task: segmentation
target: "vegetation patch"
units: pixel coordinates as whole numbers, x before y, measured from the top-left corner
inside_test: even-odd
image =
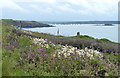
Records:
[[[3,64],[3,69],[2,67],[3,75],[4,76],[118,76],[118,60],[116,59],[119,59],[117,52],[116,53],[112,53],[113,50],[110,51],[110,53],[104,52],[100,52],[99,50],[92,48],[88,47],[90,42],[91,41],[86,42],[87,40],[83,41],[85,42],[80,42],[83,40],[81,39],[73,39],[61,37],[51,36],[53,35],[47,35],[42,33],[38,33],[26,31],[12,26],[5,22],[3,22],[3,24],[2,28],[3,32],[1,33],[4,33],[2,37],[3,41],[2,47],[3,51],[2,50],[3,56],[2,54],[3,60],[2,58]],[[80,49],[80,44],[83,47],[81,48]],[[101,47],[98,47],[101,49],[102,45]]]

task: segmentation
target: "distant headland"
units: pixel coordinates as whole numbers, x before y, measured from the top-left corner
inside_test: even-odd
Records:
[[[2,19],[2,21],[8,22],[6,23],[12,25],[16,27],[26,28],[30,28],[43,27],[54,27],[54,26],[43,23],[35,21],[26,21],[20,20],[6,19]]]
[[[47,21],[43,21],[43,23],[52,24],[110,24],[108,25],[113,24],[120,24],[120,21],[66,21],[62,22],[64,21],[59,22],[61,21],[57,22]]]

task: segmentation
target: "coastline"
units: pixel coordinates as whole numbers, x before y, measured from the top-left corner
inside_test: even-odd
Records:
[[[118,48],[117,50],[118,45],[120,45],[120,43],[113,42],[107,39],[96,39],[92,37],[85,35],[81,35],[80,37],[74,36],[68,37],[59,35],[55,35],[44,33],[35,32],[24,30],[22,30],[27,32],[27,34],[24,34],[30,36],[37,38],[43,38],[47,39],[52,42],[56,44],[59,44],[66,45],[66,44],[74,46],[79,48],[83,48],[84,47],[82,46],[91,48],[93,46],[97,51],[97,49],[102,52],[106,52],[107,50],[108,53],[112,51],[113,52],[118,52]]]

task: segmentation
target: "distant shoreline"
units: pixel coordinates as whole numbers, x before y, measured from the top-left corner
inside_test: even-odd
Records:
[[[48,25],[50,26],[24,26],[21,28],[38,28],[49,27],[54,27],[56,26],[52,26]],[[19,27],[19,26],[18,25],[18,27]]]
[[[52,21],[54,22],[50,21],[43,21],[43,23],[50,24],[119,24],[120,22],[120,21],[62,21],[56,22]]]
[[[3,19],[1,20],[5,22],[6,22],[6,23],[16,27],[25,28],[32,28],[41,27],[39,28],[44,27],[54,27],[54,26],[43,23],[42,23],[35,21],[29,21],[17,20],[13,20],[9,19],[11,20]]]

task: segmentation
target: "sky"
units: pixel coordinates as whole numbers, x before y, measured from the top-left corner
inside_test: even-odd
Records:
[[[117,21],[118,19],[118,4],[119,0],[0,0],[0,15],[2,19],[9,19],[26,20],[43,21]]]

